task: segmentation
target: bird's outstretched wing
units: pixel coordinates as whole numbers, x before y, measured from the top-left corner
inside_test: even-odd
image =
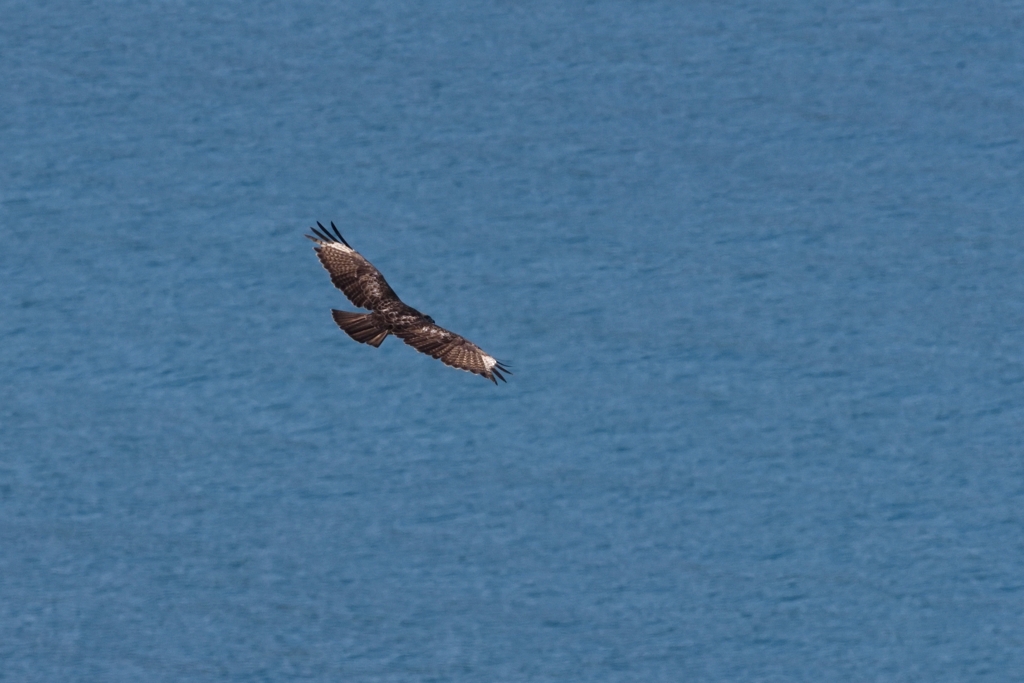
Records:
[[[426,323],[416,326],[408,327],[392,332],[407,344],[421,352],[440,360],[447,365],[483,376],[496,384],[498,379],[506,381],[502,373],[512,374],[505,365],[486,353],[479,347],[459,335],[431,323]]]
[[[318,245],[314,248],[321,263],[329,273],[333,284],[344,293],[354,305],[365,309],[376,310],[382,301],[399,299],[381,273],[370,262],[349,246],[333,223],[331,225],[334,235],[318,221],[319,228],[310,228],[314,235],[305,235]]]

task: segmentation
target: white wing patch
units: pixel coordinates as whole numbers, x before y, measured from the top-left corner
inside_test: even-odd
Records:
[[[317,241],[323,248],[331,248],[336,249],[344,253],[355,253],[355,250],[340,243],[336,242],[324,242],[319,240]]]

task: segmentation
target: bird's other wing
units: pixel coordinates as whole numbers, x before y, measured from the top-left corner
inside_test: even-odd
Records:
[[[496,378],[506,381],[502,373],[512,374],[505,365],[486,353],[482,349],[466,339],[435,324],[424,322],[423,324],[394,330],[393,334],[417,350],[441,361],[447,365],[479,375],[497,384]]]
[[[318,222],[318,228],[310,228],[314,235],[305,235],[316,244],[314,248],[321,263],[329,273],[333,284],[344,293],[354,305],[366,309],[375,310],[383,300],[399,299],[381,273],[370,262],[349,246],[333,223],[330,224],[334,234]]]

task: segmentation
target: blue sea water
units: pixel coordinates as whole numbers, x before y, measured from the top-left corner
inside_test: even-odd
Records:
[[[87,2],[2,0],[0,33],[0,681],[1024,681],[1024,4],[1018,1],[712,2]],[[516,374],[500,387],[432,360],[390,338],[379,350],[353,343],[332,324],[329,308],[353,310],[320,267],[302,233],[316,221],[333,220],[406,301],[510,363]]]

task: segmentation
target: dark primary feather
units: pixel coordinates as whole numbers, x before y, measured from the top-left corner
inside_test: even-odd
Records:
[[[341,242],[346,246],[351,246],[347,242],[343,237],[333,221],[331,223],[331,227],[334,233]],[[323,226],[318,221],[318,225],[322,228]]]

